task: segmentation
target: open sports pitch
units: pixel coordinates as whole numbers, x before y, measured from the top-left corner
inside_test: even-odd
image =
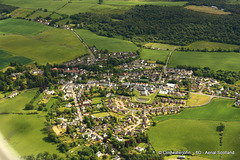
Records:
[[[156,127],[154,127],[149,131],[150,141],[156,151],[172,150],[177,151],[182,151],[180,150],[195,152],[199,150],[203,152],[208,151],[217,151],[221,149],[219,145],[219,134],[216,130],[216,128],[222,121],[225,125],[225,130],[223,136],[223,151],[235,151],[235,155],[225,155],[223,160],[230,160],[239,158],[240,154],[240,146],[239,148],[240,139],[236,137],[240,137],[240,117],[240,109],[232,107],[234,100],[224,99],[213,99],[212,102],[207,105],[202,107],[192,108],[185,109],[185,110],[178,114],[166,116],[160,116],[155,118],[154,121],[159,121]],[[219,159],[219,155],[207,155],[203,154],[199,156],[215,159]]]
[[[62,63],[66,61],[71,60],[84,54],[88,53],[88,51],[82,43],[78,39],[75,34],[71,31],[67,30],[53,28],[37,23],[24,20],[12,19],[0,21],[0,48],[5,51],[9,53],[13,56],[22,56],[33,61],[37,62],[41,64],[52,63],[50,64],[57,63]],[[9,63],[10,60],[6,60],[6,63]]]
[[[190,52],[174,51],[170,59],[170,61],[168,67],[175,67],[178,65],[187,65],[204,67],[208,67],[215,70],[220,70],[239,71],[240,69],[239,60],[240,62],[240,53],[230,52]]]
[[[160,50],[147,49],[143,49],[140,54],[140,58],[146,60],[153,61],[157,61],[157,60],[165,62],[167,58],[169,53],[170,53],[170,51]]]
[[[108,50],[111,52],[118,52],[131,51],[133,52],[137,50],[138,48],[136,45],[129,41],[124,40],[115,38],[110,38],[102,36],[99,36],[92,32],[88,30],[84,30],[80,29],[82,30],[76,30],[76,31],[82,38],[90,47],[94,45],[100,50],[102,49],[103,50],[107,49]]]

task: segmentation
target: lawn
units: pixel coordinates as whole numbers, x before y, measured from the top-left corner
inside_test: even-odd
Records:
[[[28,64],[32,62],[32,60],[28,58],[21,56],[14,56],[9,53],[5,52],[1,50],[0,51],[0,69],[1,69],[5,68],[9,66],[10,62],[16,62],[26,65],[24,64]]]
[[[240,69],[239,60],[240,62],[240,53],[230,52],[190,52],[174,51],[170,59],[169,66],[167,67],[175,67],[178,65],[187,65],[205,67],[209,67],[214,70],[220,70],[218,69],[224,70],[235,71],[239,71]]]
[[[215,42],[201,41],[196,41],[198,42],[194,42],[188,46],[187,46],[183,48],[187,48],[197,50],[197,49],[201,50],[205,49],[209,50],[209,51],[218,49],[220,48],[224,50],[232,50],[237,49],[240,47],[237,45],[228,44]]]
[[[200,150],[201,151],[212,151],[219,150],[219,136],[217,132],[216,131],[216,127],[218,126],[219,122],[214,121],[192,120],[179,120],[174,119],[165,121],[159,123],[154,127],[150,129],[149,133],[150,141],[156,151],[186,151],[195,152]],[[218,158],[218,156],[210,155],[212,156],[206,156],[202,155],[203,157]]]
[[[95,97],[94,99],[93,97],[91,104],[97,104],[101,103],[101,101],[102,97]]]
[[[29,21],[20,19],[7,19],[5,20],[1,20],[0,23],[0,32],[1,32],[5,34],[15,34],[27,36],[32,36],[40,33],[50,29],[51,28],[47,26],[42,24]]]
[[[46,64],[47,62],[51,64],[56,63],[62,63],[71,60],[84,54],[88,53],[88,51],[82,43],[78,39],[73,32],[67,30],[52,28],[42,33],[31,37],[19,35],[10,35],[0,36],[0,48],[10,53],[14,56],[23,56],[27,58],[37,62],[41,64]]]
[[[35,155],[41,152],[45,152],[46,151],[50,153],[55,153],[59,154],[59,152],[56,145],[48,142],[46,138],[48,134],[45,134],[43,130],[45,126],[44,124],[45,118],[44,116],[36,115],[20,115],[11,114],[7,115],[0,115],[0,119],[1,123],[0,131],[13,148],[22,156],[23,155],[30,155],[34,154]]]
[[[226,12],[221,10],[217,10],[208,6],[200,6],[191,5],[187,6],[184,8],[199,12],[209,13],[211,14],[224,15],[231,14],[231,12]]]
[[[240,86],[240,80],[236,82],[235,81],[235,85],[236,85]]]
[[[140,57],[142,59],[152,61],[152,60],[155,61],[157,60],[165,62],[167,58],[170,51],[158,50],[147,49],[143,49],[141,52]]]
[[[132,52],[137,50],[138,48],[136,45],[129,41],[124,40],[115,38],[110,38],[102,36],[99,36],[92,32],[88,30],[84,30],[82,29],[80,30],[76,30],[76,31],[80,36],[90,47],[94,45],[100,50],[102,49],[103,50],[107,49],[108,50],[111,52],[117,52],[132,51]]]
[[[234,104],[234,100],[228,99],[226,99],[214,98],[210,103],[204,106],[200,107],[192,108],[188,108],[178,114],[162,116],[157,116],[159,117],[154,118],[154,120],[159,121],[169,119],[184,119],[203,120],[223,121],[240,121],[240,109],[231,106]]]
[[[26,112],[23,109],[25,108],[25,104],[29,103],[35,95],[37,91],[36,89],[31,89],[33,90],[28,90],[23,92],[19,95],[15,96],[17,97],[11,98],[12,99],[7,98],[3,100],[1,100],[0,105],[1,103],[0,108],[0,112],[11,112],[9,113],[15,112],[19,113],[20,112]]]
[[[210,97],[206,95],[192,94],[190,94],[190,99],[188,99],[187,104],[189,106],[198,106],[206,104],[210,99]]]
[[[132,96],[132,102],[138,102],[152,104],[154,100],[154,99],[158,93],[158,91],[155,92],[157,93],[151,93],[150,95],[146,96],[141,96],[139,91],[135,90],[134,89],[133,94],[135,94],[135,96]],[[140,99],[142,100],[139,100]]]
[[[179,48],[181,46],[170,45],[170,44],[156,43],[148,43],[143,45],[148,48],[153,48],[151,47],[156,48],[158,48],[162,50],[169,50],[167,49],[172,50]]]

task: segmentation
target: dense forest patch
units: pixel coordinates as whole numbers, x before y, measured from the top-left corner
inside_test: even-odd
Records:
[[[142,6],[136,6],[135,8],[131,9],[123,15],[116,14],[114,15],[101,15],[89,13],[81,13],[70,16],[74,23],[79,24],[84,24],[83,26],[88,29],[100,35],[111,37],[115,35],[121,35],[130,39],[135,42],[139,41],[140,42],[144,41],[151,42],[162,42],[172,44],[181,45],[185,45],[196,41],[203,40],[226,43],[233,44],[240,44],[240,15],[236,14],[226,15],[216,15],[191,11],[182,7],[168,7],[148,5]],[[122,21],[114,21],[111,19],[118,19]]]

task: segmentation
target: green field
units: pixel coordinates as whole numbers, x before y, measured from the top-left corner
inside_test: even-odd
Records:
[[[37,11],[30,16],[27,18],[32,18],[30,19],[35,18],[41,16],[43,18],[44,18],[48,17],[51,13],[51,12]]]
[[[158,124],[157,125],[157,126],[152,128],[149,133],[150,141],[156,151],[172,151],[170,150],[177,151],[188,151],[195,152],[200,150],[203,151],[207,151],[205,150],[212,151],[219,150],[219,137],[217,131],[216,133],[216,128],[219,123],[220,122],[212,121],[190,120],[179,120],[174,119],[170,120],[164,121]],[[217,158],[217,156],[207,156],[210,158]]]
[[[199,41],[195,42],[189,45],[190,46],[183,47],[186,48],[197,50],[197,49],[201,50],[205,49],[209,50],[209,51],[218,49],[220,48],[224,50],[231,50],[238,49],[240,46],[236,45],[222,43],[214,42],[202,41]]]
[[[102,4],[100,5],[99,6],[98,1],[94,0],[82,0],[80,1],[72,1],[72,3],[68,3],[66,6],[61,9],[57,11],[58,13],[69,14],[75,14],[81,12],[91,12],[100,14],[111,13],[123,13],[133,7],[137,5],[143,5],[148,4],[166,6],[181,6],[187,3],[185,2],[174,2],[158,1],[130,0],[104,0]]]
[[[208,67],[214,70],[220,70],[218,69],[224,70],[235,71],[239,71],[240,69],[239,60],[240,62],[240,53],[230,52],[188,52],[174,51],[170,59],[169,66],[167,67],[175,67],[178,65],[187,65],[204,67]]]
[[[61,8],[64,4],[68,3],[68,1],[66,0],[61,1],[49,0],[20,0],[22,1],[16,0],[1,0],[1,3],[19,7],[23,8],[27,8],[38,9],[38,8],[47,9],[51,11],[54,11]]]
[[[10,13],[11,17],[13,18],[22,17],[26,17],[26,16],[31,14],[34,10],[35,9],[23,8],[19,8]]]
[[[135,51],[138,49],[136,45],[129,41],[124,40],[115,38],[110,38],[102,36],[99,36],[92,32],[88,30],[84,30],[80,29],[82,30],[76,30],[76,31],[83,39],[89,46],[93,46],[94,44],[99,50],[103,49],[102,50],[106,49],[110,51],[111,52],[118,52],[131,51]]]
[[[1,20],[0,23],[0,30],[1,34],[0,35],[4,33],[5,34],[16,34],[28,36],[32,36],[40,33],[50,29],[50,27],[48,27],[45,25],[29,21],[25,20],[17,19],[7,19],[5,20]]]
[[[0,32],[9,33],[13,34],[0,35],[0,49],[8,52],[14,56],[23,56],[27,58],[37,62],[41,64],[52,63],[50,64],[57,63],[62,63],[71,60],[84,54],[88,53],[88,51],[82,43],[78,39],[72,31],[66,30],[47,27],[47,26],[33,22],[15,19],[10,19],[8,20],[0,21]],[[5,63],[10,63],[7,59]],[[7,23],[9,20],[10,24]]]
[[[94,99],[93,97],[91,104],[100,104],[101,102],[102,97],[95,97]]]
[[[155,61],[157,60],[165,62],[167,58],[170,51],[158,50],[147,49],[143,49],[141,52],[140,57],[142,59],[151,61]]]
[[[212,99],[212,101],[208,104],[204,106],[195,108],[190,108],[186,109],[180,113],[179,114],[162,116],[157,117],[153,120],[159,121],[169,119],[184,119],[205,120],[224,121],[240,121],[240,109],[232,107],[234,100],[226,99],[219,99],[215,98],[217,99]]]
[[[47,134],[45,134],[43,130],[45,126],[44,123],[45,119],[44,116],[40,115],[20,115],[11,114],[7,115],[0,115],[0,119],[1,123],[0,131],[13,148],[14,149],[21,155],[30,155],[34,154],[35,155],[41,152],[45,152],[46,151],[50,153],[59,153],[55,144],[50,143],[46,141]]]
[[[18,112],[16,113],[22,112],[26,112],[23,109],[25,108],[25,104],[29,103],[35,95],[37,90],[35,89],[31,90],[25,91],[19,95],[16,96],[16,97],[9,99],[11,98],[7,98],[0,101],[0,113],[3,112],[7,112],[11,113]]]
[[[133,93],[135,96],[132,96],[131,99],[132,102],[138,102],[152,104],[154,100],[154,99],[158,93],[158,91],[154,92],[156,93],[151,93],[150,95],[146,96],[141,96],[140,92],[136,90],[134,90]]]
[[[8,66],[9,66],[10,62],[16,62],[26,65],[24,64],[28,64],[32,62],[32,60],[24,57],[22,56],[14,56],[8,53],[1,50],[0,51],[0,69],[2,69]]]
[[[182,6],[187,3],[185,2],[176,2],[158,1],[152,0],[154,1],[142,0],[104,0],[103,4],[99,5],[97,0],[75,0],[71,1],[67,0],[40,0],[42,1],[36,0],[26,0],[22,1],[16,0],[1,0],[1,3],[16,6],[23,8],[28,8],[39,9],[37,8],[47,9],[50,11],[55,11],[59,13],[68,14],[76,14],[80,12],[84,12],[105,13],[122,13],[127,10],[137,5],[142,5],[149,4],[165,6]]]
[[[170,45],[170,44],[156,43],[148,43],[143,45],[148,48],[153,48],[151,47],[156,48],[158,48],[162,50],[169,50],[167,49],[172,50],[179,48],[181,46]]]
[[[166,116],[161,116],[154,118],[155,121],[159,121],[156,127],[154,127],[149,131],[150,141],[155,149],[155,150],[159,151],[168,150],[172,150],[177,151],[186,150],[194,152],[199,150],[203,152],[208,151],[216,151],[220,150],[219,143],[219,134],[216,129],[220,122],[224,122],[226,128],[223,135],[223,151],[235,151],[235,155],[225,155],[223,159],[226,160],[230,160],[238,158],[240,155],[239,139],[240,135],[240,109],[232,107],[234,100],[222,99],[216,99],[211,100],[213,101],[207,105],[202,107],[192,108],[185,109],[185,110],[178,114]],[[209,158],[217,159],[220,157],[217,155],[206,155],[202,154],[201,156]]]

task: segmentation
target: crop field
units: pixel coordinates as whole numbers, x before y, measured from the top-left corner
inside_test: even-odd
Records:
[[[156,151],[172,150],[177,151],[184,150],[188,150],[194,152],[198,150],[205,152],[206,150],[211,151],[216,151],[220,150],[219,143],[219,134],[216,129],[220,122],[224,122],[226,128],[223,135],[223,151],[235,151],[235,155],[225,155],[223,159],[229,160],[234,159],[240,156],[239,138],[234,139],[233,137],[239,137],[240,135],[239,123],[240,119],[240,109],[232,107],[234,100],[222,99],[217,98],[212,100],[212,102],[202,107],[192,108],[185,109],[185,110],[178,114],[166,116],[160,116],[155,118],[154,121],[159,121],[156,127],[154,127],[149,131],[150,141],[153,145]],[[201,156],[213,159],[219,159],[218,155],[206,155],[202,154]]]
[[[10,53],[14,56],[23,56],[41,64],[45,64],[48,62],[52,64],[55,63],[61,63],[66,61],[71,60],[84,54],[88,53],[88,51],[82,43],[78,39],[73,32],[67,30],[52,28],[36,23],[22,20],[12,19],[9,20],[3,20],[8,21],[13,24],[11,25],[7,24],[8,27],[4,26],[3,22],[4,21],[0,21],[0,31],[8,32],[13,34],[0,35],[0,48]]]
[[[32,62],[32,60],[24,57],[22,56],[13,56],[10,54],[1,50],[0,51],[0,69],[2,69],[6,67],[11,63],[9,62],[16,62],[26,65],[24,64],[28,64]]]
[[[191,5],[187,6],[184,8],[199,12],[201,12],[213,14],[222,15],[231,14],[231,12],[227,12],[220,10],[215,9],[207,6],[200,6]]]
[[[57,149],[57,145],[47,142],[47,134],[45,134],[43,129],[45,128],[44,122],[45,118],[44,116],[40,115],[22,115],[11,114],[7,115],[0,115],[0,119],[1,123],[0,131],[13,148],[14,149],[22,156],[23,155],[30,155],[35,154],[35,155],[41,152],[58,153],[59,155],[59,151]]]
[[[195,42],[191,44],[188,46],[187,46],[183,48],[195,49],[193,50],[201,49],[199,50],[207,49],[208,51],[215,50],[220,48],[224,50],[231,50],[238,49],[240,46],[236,45],[222,43],[214,42],[202,41],[199,41]]]
[[[170,45],[170,44],[156,43],[148,43],[143,45],[148,48],[153,48],[151,47],[156,48],[158,48],[162,50],[169,50],[167,49],[172,50],[179,48],[181,46]]]
[[[104,50],[106,49],[111,52],[117,52],[132,51],[132,52],[137,50],[138,48],[136,45],[129,41],[124,40],[115,38],[110,38],[102,36],[99,36],[95,34],[88,30],[84,30],[80,29],[82,30],[76,30],[76,31],[89,46],[93,46],[94,45],[98,48],[96,49],[102,50],[100,49]]]
[[[0,113],[5,112],[11,113],[18,112],[16,113],[25,112],[27,111],[24,111],[25,105],[26,104],[30,102],[35,95],[37,90],[35,89],[31,90],[30,90],[22,92],[19,96],[18,94],[17,96],[10,99],[11,98],[7,98],[0,101]]]
[[[157,60],[165,62],[167,58],[170,51],[159,50],[147,49],[143,49],[140,54],[140,58],[146,60],[153,61],[157,61]]]
[[[214,70],[220,70],[218,69],[224,70],[235,71],[239,71],[240,69],[239,60],[240,62],[240,55],[239,53],[231,52],[188,52],[175,51],[172,55],[169,62],[169,66],[167,67],[174,67],[178,65],[187,65],[204,67],[208,67]]]
[[[189,106],[198,106],[206,104],[210,99],[210,97],[206,95],[192,94],[190,94],[190,99],[188,99],[187,104]]]
[[[51,28],[42,24],[40,24],[33,22],[25,20],[17,19],[7,19],[5,20],[1,20],[0,23],[0,30],[1,34],[0,35],[4,33],[5,34],[15,34],[28,36],[32,36],[40,33],[50,29]]]

